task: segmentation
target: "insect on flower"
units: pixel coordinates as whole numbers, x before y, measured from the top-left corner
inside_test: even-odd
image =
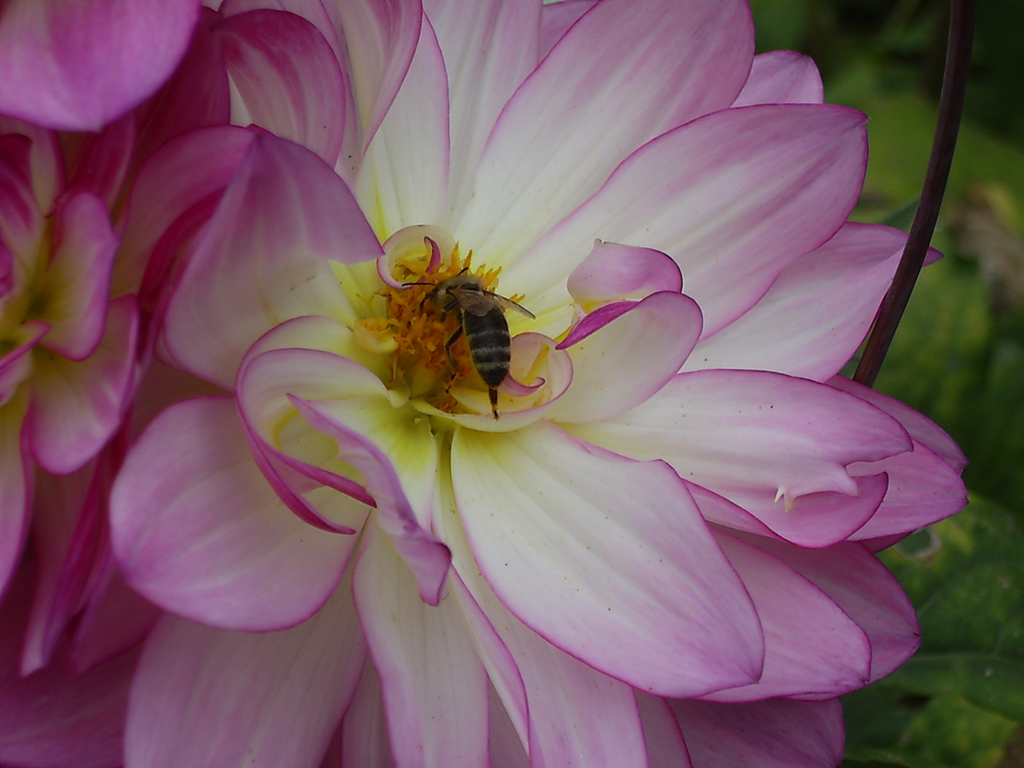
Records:
[[[445,351],[453,371],[457,369],[451,353],[451,347],[464,332],[473,367],[487,385],[492,413],[496,421],[499,417],[497,407],[497,389],[509,373],[511,357],[511,338],[504,310],[513,309],[531,318],[536,316],[516,302],[486,289],[484,280],[479,276],[468,274],[464,268],[460,273],[438,283],[415,282],[404,285],[434,285],[426,297],[440,306],[442,319],[447,313],[457,309],[460,317],[460,325],[445,344]]]

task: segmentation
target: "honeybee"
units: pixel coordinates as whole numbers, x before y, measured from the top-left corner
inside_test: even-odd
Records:
[[[514,301],[485,289],[483,279],[464,270],[458,274],[438,283],[409,283],[405,285],[434,285],[426,297],[440,306],[442,318],[450,311],[459,310],[460,326],[445,344],[445,351],[453,371],[456,367],[450,349],[461,335],[465,334],[473,367],[487,385],[492,413],[495,420],[499,418],[497,408],[497,389],[509,373],[511,357],[511,338],[504,310],[511,309],[533,319],[534,314]]]

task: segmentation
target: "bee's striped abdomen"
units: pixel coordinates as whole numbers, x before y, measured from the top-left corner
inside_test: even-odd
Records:
[[[507,322],[501,307],[496,307],[479,316],[467,312],[463,312],[463,325],[471,358],[474,368],[488,386],[492,388],[498,387],[508,375],[511,357],[510,336]]]

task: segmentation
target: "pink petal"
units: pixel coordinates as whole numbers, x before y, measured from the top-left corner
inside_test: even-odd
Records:
[[[678,266],[667,254],[650,249],[596,241],[590,255],[570,274],[566,286],[574,301],[587,311],[591,311],[597,305],[626,299],[639,300],[659,291],[671,291],[677,293],[682,292],[682,276]]]
[[[261,633],[233,632],[201,626],[172,616],[165,616],[148,640],[133,684],[125,740],[126,764],[140,768],[187,768],[246,764],[316,768],[356,688],[366,652],[346,580],[321,610],[308,620],[286,631]]]
[[[760,675],[761,631],[745,591],[713,541],[679,478],[662,462],[635,462],[609,454],[570,436],[552,424],[540,423],[515,433],[498,436],[461,430],[454,435],[452,451],[453,484],[460,515],[480,570],[508,608],[549,641],[603,672],[647,690],[693,695],[751,682]]]
[[[19,563],[26,538],[31,504],[31,490],[34,469],[22,437],[22,423],[26,409],[25,398],[16,396],[0,405],[0,595],[4,594],[7,586]]]
[[[31,588],[30,570],[24,569],[6,594],[0,614],[0,763],[13,766],[73,766],[84,768],[103,768],[120,764],[124,721],[129,683],[138,657],[137,650],[123,654],[81,675],[71,677],[58,662],[27,677],[21,677],[18,668],[19,646],[27,615]]]
[[[450,149],[447,80],[444,61],[431,25],[426,20],[420,28],[420,40],[401,87],[384,119],[369,145],[357,174],[355,192],[374,229],[383,241],[403,227],[439,222],[447,195]]]
[[[489,751],[489,768],[530,768],[530,762],[523,743],[518,734],[502,702],[492,686],[490,690]]]
[[[824,103],[822,79],[814,62],[810,57],[792,51],[776,50],[754,56],[749,78],[732,106],[738,107],[762,104],[795,104],[799,103],[816,104]]]
[[[396,768],[390,745],[388,725],[384,709],[381,682],[371,659],[368,659],[351,703],[345,714],[341,729],[341,767],[356,766],[360,768]]]
[[[696,299],[705,317],[705,338],[747,311],[767,290],[780,272],[800,255],[822,244],[841,227],[860,193],[866,162],[865,116],[845,108],[815,105],[769,105],[726,110],[705,116],[649,142],[625,160],[598,193],[561,222],[502,273],[502,289],[531,296],[561,282],[583,260],[595,238],[658,249],[671,255],[682,268],[687,294]]]
[[[108,211],[103,202],[88,192],[62,198],[56,217],[52,255],[46,273],[37,289],[45,302],[38,315],[51,324],[51,329],[43,341],[43,346],[70,360],[81,361],[92,354],[104,333],[111,268],[119,242],[111,227]]]
[[[357,428],[344,423],[358,413],[358,407],[348,408],[337,401],[318,402],[304,401],[292,396],[292,402],[310,426],[335,440],[339,449],[339,458],[355,467],[363,476],[377,506],[376,520],[417,578],[420,598],[431,605],[438,605],[450,561],[448,549],[436,539],[432,533],[420,525],[402,483],[402,478],[386,452],[388,447],[393,455],[400,450],[401,434],[392,421],[390,435],[378,426],[367,436]],[[433,476],[434,455],[429,454],[420,459],[421,465],[413,477]],[[385,434],[391,443],[382,445],[375,441]],[[411,414],[406,414],[404,421],[413,422]],[[420,468],[424,463],[427,467],[426,473]],[[419,482],[409,483],[415,489]],[[422,446],[422,438],[415,443]]]
[[[488,265],[506,265],[601,187],[618,164],[647,140],[699,116],[731,104],[747,76],[753,51],[753,32],[748,5],[734,0],[707,0],[667,4],[658,0],[615,0],[599,3],[570,29],[504,107],[482,153],[476,173],[473,196],[452,229],[460,241],[487,255]],[[587,247],[597,237],[623,243],[652,244],[634,239],[594,234],[586,239]]]
[[[203,398],[174,405],[154,420],[130,452],[111,495],[112,544],[128,584],[152,601],[178,614],[218,627],[257,630],[280,629],[304,620],[321,607],[340,580],[355,538],[314,529],[295,517],[272,491],[253,461],[232,400],[225,398]]]
[[[700,311],[695,302],[679,293],[662,291],[635,303],[623,302],[628,310],[582,338],[576,333],[608,310],[616,310],[618,305],[606,305],[587,316],[559,346],[568,350],[573,364],[573,384],[547,414],[550,419],[563,422],[596,421],[611,418],[638,405],[658,391],[675,375],[699,338],[701,326]]]
[[[541,3],[518,0],[428,0],[423,7],[436,33],[444,59],[450,103],[445,125],[450,126],[452,149],[448,192],[449,210],[444,212],[446,219],[463,208],[473,191],[471,182],[486,140],[502,107],[540,60],[537,49],[541,14]],[[439,110],[440,104],[436,102],[431,111]]]
[[[420,38],[422,11],[420,0],[357,0],[336,4],[331,8],[340,24],[348,50],[349,74],[357,108],[359,133],[361,137],[359,151],[365,150],[385,116],[401,86]]]
[[[47,211],[41,210],[33,188],[32,149],[34,143],[26,136],[15,134],[0,135],[0,239],[13,259],[13,282],[9,276],[5,282],[21,286],[29,279],[42,235],[43,217]]]
[[[900,585],[880,561],[861,545],[847,542],[820,551],[796,547],[780,541],[767,541],[747,536],[747,540],[783,559],[789,566],[809,580],[836,602],[848,616],[862,628],[868,639],[871,650],[870,683],[891,673],[908,659],[920,645],[920,633],[913,607]]]
[[[598,0],[564,0],[561,2],[544,5],[542,9],[539,59],[545,58],[562,37],[575,22],[596,4]]]
[[[222,126],[187,134],[170,143],[143,165],[134,183],[129,205],[131,211],[113,275],[112,294],[137,293],[148,269],[155,276],[150,280],[157,285],[142,287],[140,298],[168,290],[168,266],[191,241],[213,213],[220,198],[255,138],[253,132],[236,127]]]
[[[28,123],[11,117],[0,115],[0,137],[4,134],[20,134],[30,139],[31,147],[29,159],[31,184],[34,191],[33,196],[44,213],[49,213],[58,194],[64,190],[66,185],[64,162],[64,152],[57,133],[32,123]]]
[[[678,722],[665,699],[655,697],[638,690],[635,695],[643,723],[644,737],[648,754],[648,768],[693,768]]]
[[[294,14],[271,10],[263,10],[233,15],[217,26],[216,33],[221,39],[229,75],[245,106],[249,120],[279,136],[305,146],[332,166],[340,153],[345,122],[345,93],[347,86],[336,57],[330,46],[314,25]]]
[[[352,580],[359,618],[381,679],[393,753],[399,765],[462,766],[473,768],[486,764],[488,695],[487,676],[459,614],[455,600],[441,601],[435,608],[419,598],[417,582],[385,535],[369,526],[364,536]]]
[[[864,632],[830,597],[780,559],[754,544],[718,531],[716,538],[743,581],[753,600],[765,634],[766,648],[764,670],[760,680],[751,685],[716,692],[708,695],[707,700],[723,702],[741,702],[781,696],[814,695],[818,697],[842,695],[867,684],[872,649]]]
[[[847,537],[873,513],[884,494],[885,478],[853,478],[846,468],[854,462],[871,461],[908,450],[910,438],[893,418],[853,397],[836,398],[834,389],[804,380],[758,371],[699,371],[679,375],[642,405],[607,422],[573,425],[573,433],[616,452],[640,460],[663,459],[684,478],[742,506],[778,534],[807,546],[824,546]]]
[[[292,317],[313,314],[338,317],[355,317],[327,259],[345,263],[376,259],[382,250],[342,180],[313,154],[296,145],[263,133],[256,135],[204,231],[168,308],[166,327],[167,346],[181,366],[224,387],[230,387],[245,351],[268,329]]]
[[[68,189],[78,192],[88,192],[100,199],[106,209],[116,209],[123,191],[130,164],[134,159],[136,139],[138,128],[135,114],[131,113],[113,122],[98,134],[86,134],[72,156],[73,160],[69,172]]]
[[[12,0],[6,4],[0,30],[0,70],[8,74],[0,82],[0,111],[53,128],[72,131],[94,131],[151,95],[171,73],[185,51],[199,6],[189,0],[133,0],[127,3],[83,2],[76,0]]]
[[[587,768],[598,765],[618,766],[642,765],[645,752],[639,715],[632,688],[608,677],[546,642],[512,615],[474,569],[465,571],[470,589],[502,641],[514,658],[522,677],[529,703],[529,724],[527,733],[520,732],[520,736],[528,739],[531,764]],[[463,552],[459,559],[470,558],[464,537],[460,542],[453,542],[453,549]]]
[[[957,472],[963,471],[969,461],[952,438],[937,424],[927,417],[902,403],[873,389],[841,376],[835,376],[828,381],[829,386],[850,393],[884,411],[898,420],[916,442],[920,443],[938,455]]]
[[[135,372],[136,337],[138,314],[134,296],[126,296],[104,305],[107,310],[103,336],[89,357],[80,363],[53,356],[37,356],[35,373],[32,380],[32,405],[26,421],[26,430],[34,457],[44,469],[55,474],[64,474],[77,470],[97,453],[116,430],[127,407]]]
[[[848,222],[824,245],[803,255],[786,268],[767,292],[751,309],[717,333],[702,340],[685,365],[688,370],[723,368],[770,370],[820,381],[829,379],[849,360],[867,334],[881,300],[889,286],[906,240],[906,234],[893,228]]]
[[[718,704],[693,701],[669,701],[679,722],[694,765],[704,768],[733,768],[737,766],[756,766],[760,768],[829,768],[839,765],[843,756],[844,738],[841,704],[838,699],[825,702],[805,702],[783,699],[743,704]]]

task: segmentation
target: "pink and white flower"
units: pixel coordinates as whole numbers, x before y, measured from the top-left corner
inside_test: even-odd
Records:
[[[56,130],[95,131],[116,119],[153,94],[171,74],[185,52],[199,8],[198,0],[129,0],[120,3],[103,0],[6,0],[0,18],[0,112]]]
[[[212,129],[183,136],[152,158],[135,189],[150,236],[134,240],[140,264],[156,253],[183,253],[187,261],[163,318],[162,354],[226,392],[173,405],[156,418],[129,455],[111,500],[114,548],[129,584],[168,612],[146,644],[132,692],[125,743],[128,766],[318,765],[328,749],[344,765],[724,765],[730,759],[763,764],[835,764],[843,736],[835,697],[891,672],[917,648],[916,620],[899,586],[872,555],[872,547],[960,508],[959,451],[936,426],[835,376],[862,339],[904,242],[894,230],[845,223],[863,182],[867,142],[861,113],[821,104],[814,67],[794,55],[754,59],[749,8],[737,0],[568,2],[548,9],[521,1],[369,1],[331,5],[292,3],[306,18],[240,4],[223,7],[237,120],[251,120],[308,148],[257,129]],[[437,305],[435,286],[464,272],[534,315],[507,312],[512,362],[495,400],[459,341],[459,309]]]

